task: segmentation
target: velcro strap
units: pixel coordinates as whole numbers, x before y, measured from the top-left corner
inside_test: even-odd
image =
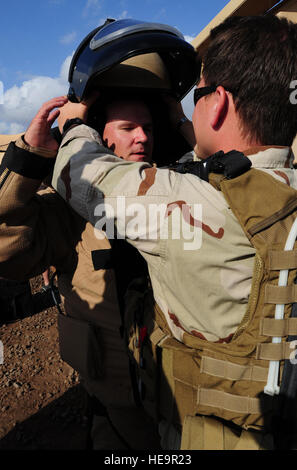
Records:
[[[242,396],[233,395],[219,390],[199,388],[197,394],[197,404],[212,407],[223,409],[228,411],[241,413],[254,414],[263,413],[263,407],[264,403],[260,403],[260,399]],[[269,409],[271,406],[270,399],[265,401],[265,409],[267,405]]]
[[[158,326],[152,333],[150,336],[150,340],[155,347],[162,339],[163,339],[167,337],[166,333],[164,333]]]
[[[260,381],[264,382],[267,380],[268,370],[267,368],[253,365],[242,365],[231,363],[227,361],[220,360],[209,357],[203,356],[200,369],[201,373],[206,373],[210,375],[236,381],[243,380],[247,380]]]
[[[291,250],[287,251],[273,251],[269,252],[268,267],[271,270],[293,269],[297,269],[297,250]]]
[[[257,345],[256,358],[258,359],[267,360],[278,361],[286,359],[290,359],[294,353],[296,346],[295,341],[291,342],[271,343],[259,344]]]
[[[262,335],[274,337],[282,337],[292,335],[297,335],[297,318],[276,319],[272,318],[263,318],[260,324],[260,334]]]
[[[297,302],[297,283],[289,286],[278,286],[269,284],[265,286],[265,303],[278,304],[288,304],[292,303]]]

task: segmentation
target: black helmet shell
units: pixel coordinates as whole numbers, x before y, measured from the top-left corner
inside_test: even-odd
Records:
[[[177,100],[181,100],[196,83],[200,75],[201,62],[197,59],[197,55],[193,47],[186,41],[178,30],[167,25],[152,23],[130,19],[126,19],[117,21],[108,19],[103,26],[96,28],[81,42],[74,55],[70,66],[69,75],[70,88],[68,95],[71,101],[81,101],[94,86],[99,75],[111,69],[129,58],[157,52],[163,62],[169,76],[171,85],[171,92]]]

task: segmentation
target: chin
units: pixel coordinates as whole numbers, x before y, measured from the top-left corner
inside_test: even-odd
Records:
[[[149,159],[147,155],[141,155],[133,154],[129,159],[130,161],[141,162],[145,162],[149,161]]]
[[[198,158],[202,159],[206,159],[207,158],[211,155],[212,155],[211,151],[207,151],[206,149],[203,149],[196,144],[195,148],[194,150]]]

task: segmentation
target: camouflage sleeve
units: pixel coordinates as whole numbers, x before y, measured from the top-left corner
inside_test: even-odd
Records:
[[[125,238],[142,251],[157,253],[161,250],[160,241],[168,204],[168,198],[172,193],[176,180],[176,174],[168,170],[159,170],[147,163],[129,162],[119,158],[103,146],[97,132],[85,125],[80,125],[70,130],[63,139],[56,161],[52,184],[59,193],[80,215],[92,223],[96,229],[105,230],[109,238],[113,238],[113,221],[116,226],[118,238]]]

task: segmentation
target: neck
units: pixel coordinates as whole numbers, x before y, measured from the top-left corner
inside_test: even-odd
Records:
[[[262,143],[254,139],[249,139],[242,137],[240,133],[231,131],[230,133],[225,134],[222,136],[217,135],[214,140],[213,145],[211,150],[213,154],[221,150],[225,153],[228,153],[229,151],[236,150],[240,152],[243,152],[248,149],[252,147],[257,147],[262,146]],[[201,158],[206,158],[205,156]]]

